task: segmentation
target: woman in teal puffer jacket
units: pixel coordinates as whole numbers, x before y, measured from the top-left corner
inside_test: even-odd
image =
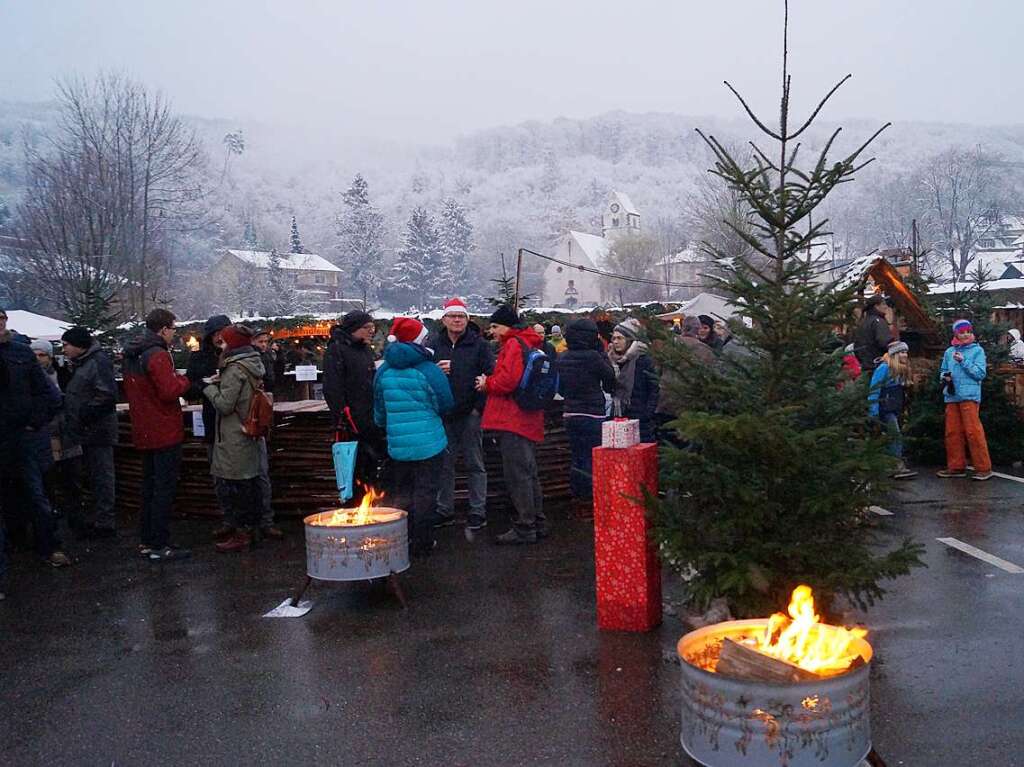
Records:
[[[391,504],[408,512],[410,529],[410,552],[415,555],[426,555],[435,545],[433,533],[437,497],[447,439],[441,416],[453,407],[454,401],[448,379],[432,360],[432,353],[421,345],[428,332],[417,319],[400,317],[392,325],[391,343],[384,351],[384,363],[377,372],[374,384],[374,419],[378,426],[386,429],[389,456],[394,460]]]

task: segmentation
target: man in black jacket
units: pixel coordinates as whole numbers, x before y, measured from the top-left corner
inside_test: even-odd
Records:
[[[356,310],[345,315],[338,326],[332,329],[331,338],[324,360],[324,396],[332,415],[336,430],[341,440],[357,440],[359,444],[355,474],[358,481],[370,485],[379,484],[378,466],[387,454],[384,438],[373,417],[373,390],[376,367],[374,350],[370,344],[376,331],[372,316],[365,312]],[[357,484],[357,500],[360,494]]]
[[[96,537],[113,537],[115,533],[115,481],[114,446],[117,440],[117,423],[116,412],[117,390],[111,359],[86,328],[75,326],[65,332],[62,337],[64,354],[71,362],[73,374],[65,390],[65,427],[69,441],[82,447],[85,472],[92,491],[94,506],[93,522],[85,526],[88,533]]]
[[[52,512],[43,484],[43,476],[53,458],[47,425],[61,407],[61,393],[47,378],[30,348],[6,328],[7,314],[0,309],[0,496],[8,520],[14,512],[30,515],[36,550],[43,561],[55,567],[67,566],[71,562],[60,549]],[[6,565],[2,538],[0,534],[0,581],[3,577]]]
[[[597,325],[589,319],[579,319],[567,326],[564,336],[569,349],[558,356],[559,392],[564,398],[564,422],[569,440],[572,459],[570,486],[575,516],[582,518],[592,517],[592,449],[602,444],[602,426],[606,412],[606,396],[615,393],[616,374],[600,342]]]
[[[861,365],[863,371],[869,374],[875,369],[877,360],[885,353],[889,344],[893,339],[892,332],[887,320],[885,299],[879,294],[874,294],[866,300],[862,319],[856,331],[854,341],[855,345],[854,352]]]
[[[467,519],[467,529],[473,531],[486,527],[487,476],[483,458],[482,432],[480,427],[485,395],[475,389],[476,376],[492,374],[494,367],[494,358],[491,348],[475,324],[470,322],[467,308],[460,298],[452,298],[444,304],[442,320],[444,330],[436,331],[423,344],[434,352],[434,360],[448,377],[456,404],[443,418],[448,442],[441,479],[436,515],[440,518],[439,527],[454,524],[454,499],[455,461],[460,453],[463,457],[468,476],[470,510]]]

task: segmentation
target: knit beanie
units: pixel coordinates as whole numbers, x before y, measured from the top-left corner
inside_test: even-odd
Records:
[[[551,330],[551,335],[561,335],[562,331],[560,326],[558,325],[552,325]]]
[[[226,350],[231,350],[243,347],[251,344],[252,340],[252,333],[250,329],[243,325],[235,324],[224,328],[221,332],[221,337],[225,344]]]
[[[86,328],[79,326],[73,326],[63,333],[61,339],[62,341],[83,349],[89,349],[94,339]]]
[[[388,338],[389,342],[395,342],[421,344],[428,334],[427,329],[418,319],[410,317],[398,317],[394,319],[391,329],[391,334]]]
[[[905,342],[899,341],[894,341],[887,346],[887,353],[890,355],[894,355],[900,353],[909,353],[909,347]]]
[[[957,319],[952,325],[953,334],[957,334],[963,332],[973,332],[973,328],[971,322],[966,319]]]
[[[629,318],[615,326],[614,330],[624,336],[631,341],[638,340],[643,333],[643,328],[639,321],[634,318]]]
[[[519,322],[519,318],[513,307],[506,305],[501,305],[490,317],[490,323],[511,327],[515,327]]]
[[[453,314],[465,314],[468,318],[469,313],[465,303],[463,302],[461,298],[453,297],[444,303],[442,316],[447,316]]]
[[[230,319],[225,315],[215,315],[208,318],[205,322],[203,328],[203,337],[207,338],[231,325]]]
[[[53,347],[51,342],[41,339],[37,339],[30,344],[30,347],[34,353],[38,351],[44,352],[48,356],[52,358],[53,356]]]
[[[712,317],[706,314],[702,314],[698,316],[699,323],[711,329],[715,328],[714,327],[714,321]]]
[[[365,311],[355,310],[344,315],[340,324],[343,331],[350,334],[368,323],[373,321],[373,317]]]

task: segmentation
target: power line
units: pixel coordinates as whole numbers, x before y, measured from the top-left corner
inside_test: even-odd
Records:
[[[572,269],[605,277],[633,283],[647,284],[657,286],[683,288],[701,288],[706,286],[699,284],[685,284],[618,274],[565,261],[524,248],[521,251]]]

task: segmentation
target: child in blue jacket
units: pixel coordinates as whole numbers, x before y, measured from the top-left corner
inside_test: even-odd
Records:
[[[890,437],[890,442],[887,449],[890,455],[899,461],[897,469],[891,476],[896,479],[905,479],[915,477],[918,473],[908,469],[903,460],[903,450],[900,421],[904,410],[905,389],[911,378],[908,345],[901,341],[889,343],[886,353],[876,361],[876,365],[870,383],[868,399],[870,415],[883,423]]]

